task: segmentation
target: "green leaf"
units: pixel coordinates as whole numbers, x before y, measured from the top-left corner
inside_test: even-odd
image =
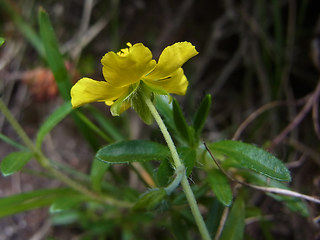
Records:
[[[157,109],[161,115],[163,119],[166,126],[171,133],[172,131],[172,137],[174,137],[177,141],[178,142],[182,144],[185,144],[185,142],[180,135],[177,130],[174,121],[173,116],[172,103],[168,96],[163,96],[155,95],[155,100],[154,102]]]
[[[289,171],[281,161],[271,154],[262,149],[252,145],[243,142],[227,140],[216,142],[208,145],[210,150],[215,154],[224,154],[233,159],[241,163],[242,167],[248,168],[271,178],[276,179],[282,181],[291,181],[291,177]]]
[[[8,176],[17,172],[18,171],[20,171],[28,161],[32,158],[34,154],[32,152],[28,151],[22,151],[20,152],[15,152],[11,153],[4,158],[3,159],[1,163],[1,171],[4,176]]]
[[[215,236],[217,231],[220,224],[221,219],[225,206],[216,198],[212,198],[212,200],[210,204],[208,201],[207,205],[208,211],[206,217],[206,225],[209,232],[210,232],[212,236]]]
[[[40,148],[44,138],[46,135],[48,133],[61,121],[73,110],[72,107],[71,102],[66,102],[51,114],[41,126],[37,134],[36,141],[36,146]]]
[[[173,115],[175,126],[181,136],[185,141],[186,142],[190,144],[192,143],[192,139],[191,139],[189,127],[184,117],[181,109],[179,105],[179,104],[175,98],[173,98]]]
[[[96,153],[96,158],[100,160],[111,164],[118,163],[123,163],[140,162],[152,160],[161,160],[166,158],[170,156],[169,149],[165,146],[154,142],[141,140],[132,140],[130,141],[124,141],[112,144],[102,148]]]
[[[169,162],[167,159],[163,159],[158,169],[156,174],[157,184],[162,187],[164,187],[168,185],[170,183],[170,179],[171,177],[174,173],[174,171]]]
[[[132,107],[137,113],[142,120],[148,125],[149,125],[152,123],[153,119],[153,117],[149,109],[144,100],[143,94],[142,90],[138,90],[133,96],[131,99],[131,103]]]
[[[162,188],[158,188],[156,189],[152,189],[143,194],[142,195],[133,207],[134,210],[145,209],[149,210],[154,208],[158,204],[165,198],[167,194],[166,191]]]
[[[197,135],[200,133],[203,128],[207,117],[211,106],[211,95],[209,94],[207,94],[202,101],[197,111],[193,120],[193,128],[194,128]]]
[[[11,215],[21,212],[50,205],[57,199],[70,195],[74,194],[74,191],[64,188],[58,188],[54,189],[47,189],[37,190],[29,192],[19,194],[7,197],[0,198],[0,218]]]
[[[186,173],[188,177],[191,173],[195,164],[196,160],[196,152],[194,149],[186,147],[179,147],[177,150],[180,158],[183,162],[186,169]]]
[[[92,163],[90,174],[91,181],[92,187],[95,191],[100,191],[101,189],[101,183],[105,174],[107,170],[110,166],[110,164],[103,162],[95,158]]]
[[[59,45],[54,31],[47,13],[40,7],[38,15],[38,19],[40,30],[40,34],[42,42],[44,46],[45,51],[46,59],[51,70],[52,71],[58,86],[60,94],[65,101],[70,101],[70,95],[71,83],[70,78],[65,66],[64,61],[59,49]],[[71,114],[73,117],[78,128],[85,137],[90,145],[94,150],[98,149],[99,143],[96,137],[92,133],[92,129],[89,128],[93,126],[88,126],[89,122],[82,122],[87,118],[82,117],[80,120],[80,113],[77,111],[73,112],[79,114]]]
[[[5,41],[5,39],[1,37],[0,38],[0,46],[2,46]]]
[[[227,177],[220,171],[216,169],[212,169],[208,174],[207,180],[212,190],[216,196],[219,201],[224,205],[226,206],[230,206],[232,202],[232,191]]]
[[[229,215],[227,219],[223,230],[220,239],[223,240],[239,240],[243,239],[245,224],[245,209],[243,200],[241,196],[238,196],[232,207]]]
[[[38,19],[40,30],[40,34],[45,51],[47,61],[49,66],[52,71],[58,86],[60,93],[64,100],[70,100],[70,95],[71,83],[70,78],[65,66],[64,61],[59,49],[59,45],[53,28],[50,21],[48,14],[40,7],[38,15]]]

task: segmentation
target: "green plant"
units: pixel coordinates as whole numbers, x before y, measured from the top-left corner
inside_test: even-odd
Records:
[[[263,191],[284,204],[290,209],[306,216],[309,212],[301,198],[320,203],[318,199],[293,192],[283,183],[292,180],[289,171],[281,161],[263,149],[240,141],[224,140],[202,144],[202,133],[211,105],[211,95],[206,95],[201,102],[190,124],[186,119],[177,100],[161,96],[162,92],[153,90],[152,94],[141,93],[141,98],[149,112],[139,111],[140,104],[136,105],[136,110],[143,120],[148,123],[153,119],[157,122],[168,146],[151,140],[128,140],[112,127],[108,121],[102,117],[99,111],[92,107],[76,110],[72,109],[69,96],[71,86],[68,74],[65,69],[52,26],[46,13],[40,9],[39,14],[40,35],[48,63],[55,76],[61,95],[65,101],[39,128],[35,141],[30,139],[1,100],[0,109],[22,140],[21,144],[1,134],[1,139],[19,150],[6,156],[1,163],[1,171],[6,177],[24,168],[25,164],[33,158],[43,167],[45,176],[58,179],[65,184],[67,188],[43,189],[0,199],[0,217],[48,205],[55,224],[63,224],[78,223],[86,232],[87,237],[108,237],[116,239],[120,236],[138,239],[146,236],[146,230],[150,225],[163,226],[178,239],[189,239],[198,235],[199,230],[204,240],[213,237],[223,239],[243,239],[246,217],[254,217],[264,219],[259,211],[250,211],[250,206],[245,203],[247,187]],[[91,146],[98,151],[92,161],[91,173],[80,178],[75,172],[69,173],[63,168],[57,168],[56,164],[45,155],[42,148],[42,143],[46,135],[68,115],[71,115]],[[125,164],[141,178],[146,191],[142,192],[128,186],[127,179],[112,172],[116,164]],[[98,135],[107,146],[102,147],[93,139]],[[197,204],[203,206],[206,217],[204,221]],[[96,124],[85,115],[90,115],[100,124]],[[113,180],[104,181],[106,175]],[[165,237],[171,236],[171,233],[164,233]],[[195,180],[190,185],[188,178]],[[147,226],[141,230],[140,224]],[[172,140],[170,134],[174,137],[175,145]],[[151,179],[149,184],[145,179]],[[184,191],[180,191],[180,184]]]

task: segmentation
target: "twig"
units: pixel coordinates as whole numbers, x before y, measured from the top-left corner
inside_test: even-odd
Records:
[[[299,168],[300,167],[305,163],[307,159],[307,156],[304,152],[299,158],[299,159],[285,164],[285,166],[289,169]]]
[[[303,108],[299,113],[285,129],[273,140],[269,148],[269,150],[273,149],[274,147],[284,140],[287,135],[296,127],[298,126],[305,117],[307,114],[311,109],[315,101],[316,102],[317,101],[320,95],[320,81],[319,81],[316,88],[314,92],[310,97],[306,104],[305,104]]]
[[[102,29],[106,27],[110,20],[103,18],[94,23],[82,36],[76,36],[78,37],[74,38],[68,42],[61,48],[61,52],[70,52],[70,54],[75,60],[79,56],[83,48],[95,38],[102,30]]]
[[[239,14],[244,23],[248,26],[249,30],[256,36],[264,43],[269,54],[276,54],[276,51],[274,46],[270,38],[264,30],[264,28],[259,25],[258,20],[254,18],[249,16],[244,10],[245,9],[241,9],[239,12]]]
[[[320,134],[319,117],[319,103],[318,101],[314,101],[312,113],[313,124],[315,132],[318,138],[320,139]]]
[[[215,159],[215,158],[208,147],[207,147],[206,143],[203,143],[205,147],[216,164],[221,171],[232,181],[240,184],[246,186],[250,187],[254,189],[264,191],[262,192],[267,192],[279,194],[288,196],[295,197],[303,199],[320,204],[320,198],[298,193],[290,190],[278,188],[270,187],[264,187],[247,183],[236,179],[223,169],[221,165],[218,160]]]
[[[306,101],[306,97],[303,98],[298,100],[294,102],[282,101],[276,101],[268,103],[262,106],[250,114],[241,124],[236,131],[232,138],[232,140],[237,140],[245,129],[246,128],[247,128],[250,123],[254,121],[257,117],[266,111],[275,107],[287,105],[292,105],[304,103]]]
[[[94,0],[85,0],[82,15],[80,26],[76,35],[63,46],[62,45],[61,51],[62,53],[66,52],[70,52],[71,57],[74,59],[74,62],[77,62],[83,48],[97,36],[101,31],[108,24],[110,17],[106,19],[105,17],[104,17],[99,20],[90,27],[89,27],[92,10],[95,4]]]
[[[79,32],[78,31],[79,36],[80,36],[85,33],[88,29],[90,21],[92,10],[94,5],[94,1],[92,0],[85,0],[84,3],[83,11],[80,25]]]
[[[255,120],[258,116],[266,111],[275,107],[280,106],[284,104],[283,102],[276,101],[274,102],[273,102],[266,104],[259,108],[248,116],[245,120],[246,121],[243,121],[234,134],[232,138],[232,140],[236,140],[239,139],[240,135],[241,135],[245,128],[247,128],[250,123]]]
[[[316,151],[309,147],[301,143],[296,140],[292,139],[290,139],[289,141],[288,139],[288,144],[292,146],[297,150],[303,153],[309,157],[314,160],[315,163],[319,166],[320,166],[320,154]]]
[[[219,77],[215,80],[213,85],[209,90],[210,93],[211,91],[213,95],[214,95],[220,91],[220,90],[233,72],[239,64],[242,58],[244,50],[246,49],[246,43],[247,42],[243,41],[242,42],[235,53],[234,53],[232,57],[225,66],[219,75]]]
[[[208,41],[206,44],[205,50],[204,51],[203,56],[200,60],[199,67],[198,67],[194,77],[194,81],[197,83],[201,84],[201,82],[205,83],[205,81],[200,81],[205,71],[208,67],[212,59],[212,57],[216,55],[217,49],[217,44],[219,40],[221,40],[225,33],[223,30],[229,19],[227,14],[223,14],[222,16],[213,23],[211,32],[209,36]]]

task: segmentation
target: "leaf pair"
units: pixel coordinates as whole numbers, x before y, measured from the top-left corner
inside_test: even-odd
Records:
[[[209,94],[205,96],[205,97],[202,101],[197,111],[196,112],[194,117],[192,126],[189,126],[176,99],[173,99],[173,117],[176,129],[179,134],[184,141],[187,142],[190,147],[199,147],[197,146],[201,132],[205,124],[206,119],[208,115],[211,104],[211,95]]]
[[[166,125],[171,131],[176,139],[182,144],[187,145],[193,148],[198,148],[197,143],[198,144],[201,132],[205,124],[209,111],[211,104],[211,95],[209,94],[204,97],[194,116],[193,121],[191,126],[189,126],[183,114],[180,106],[178,102],[173,98],[172,104],[169,104],[167,99],[164,97],[156,96],[155,103],[158,110],[161,114],[164,119]]]

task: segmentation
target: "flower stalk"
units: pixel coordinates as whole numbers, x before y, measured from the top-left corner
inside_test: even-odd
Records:
[[[185,171],[181,181],[181,185],[185,194],[198,228],[203,240],[210,240],[211,238],[199,209],[196,200],[189,183]],[[176,170],[184,166],[177,152],[176,148],[170,135],[162,119],[151,100],[147,97],[144,97],[145,102],[158,125],[163,135],[171,153],[174,162],[174,166]]]

